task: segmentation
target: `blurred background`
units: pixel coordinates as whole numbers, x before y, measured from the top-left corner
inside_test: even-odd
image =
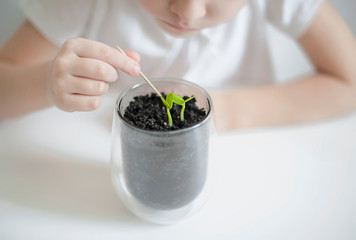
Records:
[[[272,48],[272,57],[275,65],[276,77],[278,81],[283,81],[297,76],[302,73],[310,71],[311,69],[310,65],[305,57],[296,44],[278,32],[271,26],[269,33],[270,44]],[[0,0],[0,46],[5,43],[8,38],[14,33],[24,20],[24,18],[19,8],[19,4],[24,0]],[[331,2],[347,22],[355,35],[356,35],[356,0],[329,0]],[[274,49],[279,49],[275,51]]]

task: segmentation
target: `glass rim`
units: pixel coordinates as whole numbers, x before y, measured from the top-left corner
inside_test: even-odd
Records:
[[[165,81],[175,83],[184,83],[195,87],[201,91],[207,99],[209,108],[204,119],[199,123],[189,127],[181,129],[175,130],[158,131],[150,130],[145,130],[137,127],[128,123],[123,117],[119,110],[120,103],[124,96],[135,89],[144,85],[149,85],[145,82],[139,83],[135,83],[123,90],[120,94],[116,101],[115,106],[115,117],[117,117],[127,126],[137,131],[142,132],[149,134],[155,135],[166,134],[178,134],[193,130],[193,129],[198,128],[203,125],[211,118],[213,106],[212,100],[210,95],[205,89],[194,83],[183,79],[178,78],[166,77],[161,77],[157,78],[153,78],[149,80],[153,82],[161,81]]]

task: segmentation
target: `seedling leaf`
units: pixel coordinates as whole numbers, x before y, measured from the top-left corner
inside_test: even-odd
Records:
[[[184,104],[185,103],[193,99],[195,97],[193,96],[191,97],[186,100],[184,100]]]
[[[166,98],[166,101],[169,107],[170,110],[173,106],[173,102],[174,94],[173,93],[169,93]]]
[[[184,99],[181,97],[175,94],[171,94],[173,95],[173,102],[179,105],[185,104],[184,103]]]

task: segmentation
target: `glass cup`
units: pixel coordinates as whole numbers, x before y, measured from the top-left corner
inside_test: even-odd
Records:
[[[211,137],[215,132],[212,115],[212,102],[208,93],[196,84],[181,79],[162,78],[153,79],[153,83],[158,90],[167,94],[171,92],[181,96],[194,96],[199,108],[204,108],[207,114],[204,120],[198,124],[185,129],[168,131],[150,131],[140,129],[126,122],[123,117],[124,112],[129,103],[137,96],[149,94],[153,92],[147,83],[138,84],[124,91],[117,100],[113,119],[111,160],[112,180],[116,191],[124,205],[137,216],[148,221],[161,224],[170,224],[178,222],[188,217],[200,209],[207,199],[210,188],[210,177],[211,163],[209,159],[210,141]]]

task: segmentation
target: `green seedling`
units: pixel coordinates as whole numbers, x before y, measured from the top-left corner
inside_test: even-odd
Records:
[[[166,106],[169,123],[169,127],[173,125],[172,117],[171,116],[170,109],[172,109],[173,105],[173,103],[175,103],[182,106],[180,117],[181,121],[184,121],[184,117],[185,103],[189,101],[195,97],[191,97],[186,100],[185,100],[181,97],[175,94],[171,93],[169,93],[166,98],[166,101],[162,96],[161,99],[165,106]]]

